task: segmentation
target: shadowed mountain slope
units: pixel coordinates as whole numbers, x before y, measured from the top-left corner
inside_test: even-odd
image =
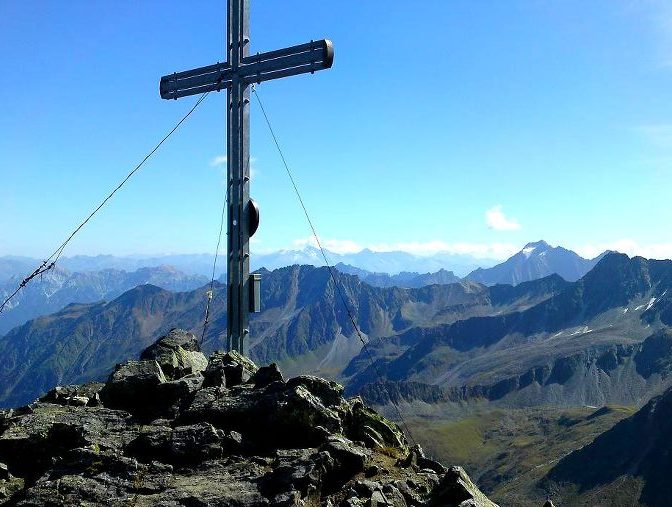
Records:
[[[433,273],[426,273],[422,274],[415,272],[410,272],[404,271],[397,274],[391,275],[387,273],[375,273],[341,263],[337,263],[334,267],[341,272],[354,275],[367,284],[376,287],[390,287],[394,286],[408,288],[417,288],[429,285],[458,283],[462,280],[452,272],[442,269]]]
[[[106,375],[120,358],[133,356],[149,344],[153,337],[177,326],[194,331],[199,337],[202,332],[206,287],[189,292],[173,293],[147,284],[127,292],[111,302],[69,306],[52,315],[35,319],[9,332],[0,342],[0,404],[9,406],[28,401],[58,383],[80,382]],[[253,316],[249,355],[261,362],[278,361],[291,373],[311,371],[337,378],[345,366],[361,350],[361,343],[353,330],[326,268],[294,266],[262,274],[262,313]],[[542,289],[533,284],[511,291],[488,288],[471,282],[429,286],[418,289],[377,288],[364,284],[354,275],[337,274],[344,295],[366,337],[372,339],[401,333],[418,326],[430,327],[476,315],[483,315],[531,305],[562,289],[566,283],[559,279],[538,282]],[[207,351],[223,347],[226,327],[226,290],[217,284],[211,307],[210,322],[203,345]]]
[[[389,382],[414,383],[398,386],[400,394],[408,389],[416,393],[425,390],[431,398],[461,399],[474,396],[500,400],[508,395],[508,401],[517,405],[545,403],[599,404],[607,402],[635,402],[667,381],[663,371],[656,370],[657,376],[645,373],[646,368],[656,369],[655,365],[643,366],[642,357],[635,361],[644,340],[659,328],[670,324],[670,303],[672,262],[629,258],[621,253],[607,256],[587,275],[555,295],[529,308],[499,315],[478,316],[432,327],[419,327],[407,330],[392,339],[399,346],[391,348],[382,340],[371,343],[379,362],[377,368]],[[362,355],[352,360],[344,374],[351,376],[347,389],[356,392],[377,381],[377,375]],[[663,362],[672,352],[666,341],[660,351]]]
[[[652,399],[634,415],[620,422],[597,438],[593,442],[562,459],[547,475],[547,480],[560,487],[567,499],[566,505],[611,505],[618,500],[624,502],[628,500],[620,483],[630,483],[630,501],[651,507],[669,507],[672,496],[672,484],[668,478],[672,467],[672,388],[663,394]],[[666,332],[665,340],[672,341],[672,333]],[[577,492],[582,498],[576,499]]]

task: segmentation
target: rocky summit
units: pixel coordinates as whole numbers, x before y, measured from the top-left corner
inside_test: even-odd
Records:
[[[201,353],[195,335],[175,329],[145,350],[138,360],[117,365],[107,382],[57,387],[32,404],[17,409],[0,411],[0,504],[23,506],[97,505],[214,506],[426,506],[497,507],[483,495],[459,466],[448,468],[425,456],[419,446],[410,447],[399,427],[365,406],[359,398],[344,399],[341,385],[309,375],[286,379],[274,364],[262,367],[235,353],[214,352],[208,359]]]

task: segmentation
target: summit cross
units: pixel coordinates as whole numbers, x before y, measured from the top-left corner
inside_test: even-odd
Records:
[[[333,61],[333,46],[329,40],[321,40],[249,56],[249,0],[228,0],[228,37],[227,46],[228,58],[226,62],[164,76],[160,81],[160,94],[162,99],[173,99],[213,91],[227,90],[227,258],[227,345],[229,350],[235,350],[244,355],[244,346],[249,333],[249,312],[259,311],[259,280],[258,275],[251,278],[249,272],[250,261],[249,240],[258,226],[259,214],[257,205],[249,198],[250,176],[250,86],[264,81],[331,68]]]

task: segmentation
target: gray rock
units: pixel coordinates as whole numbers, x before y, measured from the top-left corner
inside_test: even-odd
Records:
[[[161,366],[162,370],[168,379],[175,380],[187,375],[201,372],[208,366],[208,359],[201,353],[197,338],[194,334],[178,329],[173,329],[167,335],[160,338],[152,345],[143,351],[140,357],[141,360],[155,360]]]
[[[447,471],[447,468],[439,462],[423,456],[417,458],[417,466],[424,470],[428,470],[432,472],[437,474],[442,475]]]
[[[0,500],[4,505],[4,500],[11,498],[14,494],[19,492],[23,489],[25,481],[21,478],[15,477],[9,475],[7,479],[0,480]]]
[[[167,414],[171,414],[173,419],[177,416],[180,408],[182,408],[190,403],[197,392],[201,389],[204,380],[202,374],[198,373],[184,376],[178,379],[159,384],[156,388],[156,396],[154,403],[159,413]]]
[[[487,498],[472,482],[462,467],[453,466],[444,474],[439,483],[433,491],[428,506],[433,507],[445,506],[468,507],[498,507],[494,503]]]
[[[381,490],[375,490],[372,494],[367,505],[370,507],[386,507],[389,505],[384,495]]]
[[[403,451],[407,450],[407,442],[401,430],[397,425],[381,416],[371,409],[363,405],[361,399],[354,399],[351,404],[348,421],[346,423],[346,434],[350,439],[363,441],[372,448],[377,448],[390,447],[399,449]]]
[[[383,485],[383,493],[388,503],[392,507],[407,507],[407,503],[404,496],[397,487],[390,483],[388,483]]]
[[[355,489],[359,495],[368,498],[376,491],[381,489],[383,487],[379,482],[367,480],[357,480],[354,484]]]
[[[251,361],[235,351],[231,351],[226,353],[220,352],[216,352],[211,355],[206,369],[203,373],[204,377],[204,387],[234,387],[250,380],[252,376],[259,368]]]
[[[9,479],[10,476],[9,471],[7,465],[1,462],[0,463],[0,480],[4,480]]]
[[[212,425],[205,423],[200,423],[188,426],[179,426],[173,429],[159,426],[148,426],[143,429],[138,437],[131,442],[127,449],[127,453],[143,462],[150,462],[156,460],[166,463],[183,465],[222,457],[222,448],[223,432],[216,430]]]
[[[63,406],[53,404],[37,403],[33,413],[13,418],[12,424],[0,437],[0,460],[8,465],[13,474],[21,477],[32,478],[39,476],[49,467],[53,465],[53,458],[64,454],[75,448],[84,447],[120,452],[126,442],[131,440],[134,429],[130,422],[130,417],[128,413],[101,408],[91,409],[84,407]]]
[[[334,461],[334,466],[332,472],[332,477],[336,476],[338,480],[345,482],[345,480],[363,471],[369,454],[366,449],[358,447],[352,442],[345,438],[337,435],[332,435],[325,444],[321,446],[320,450],[328,452]]]
[[[14,410],[12,409],[0,409],[0,424],[3,424],[11,418],[14,414]]]
[[[328,407],[340,405],[344,390],[343,386],[335,382],[320,378],[320,377],[305,375],[301,375],[296,377],[292,378],[287,381],[288,387],[303,386],[315,396],[319,398],[324,405]]]
[[[271,365],[261,367],[252,375],[249,381],[252,384],[257,388],[265,387],[273,382],[285,382],[281,372],[279,370],[276,363],[269,364]]]
[[[216,458],[222,456],[222,449],[221,445],[223,432],[217,430],[211,425],[207,423],[199,423],[194,425],[177,427],[172,431],[169,447],[170,455],[178,460],[203,461]]]
[[[100,397],[104,405],[109,408],[122,409],[134,413],[146,413],[155,407],[157,388],[160,384],[166,382],[166,378],[159,364],[154,360],[148,361],[130,361],[122,365],[118,365],[115,371],[110,377],[104,388],[100,392]]]
[[[369,465],[365,470],[365,477],[368,478],[374,477],[380,473],[380,469],[378,466],[374,465]]]
[[[309,492],[316,487],[321,487],[328,464],[324,461],[330,459],[323,453],[317,453],[308,449],[297,449],[293,450],[276,451],[276,460],[272,463],[271,470],[262,478],[261,488],[265,495],[274,499],[274,506],[276,501],[285,501],[292,498],[297,499],[308,496]]]
[[[411,487],[408,481],[397,480],[393,483],[395,488],[401,493],[407,505],[412,506],[420,506],[423,502],[422,496],[419,491],[417,487]]]
[[[308,447],[320,445],[325,442],[325,434],[342,432],[341,420],[336,412],[325,407],[318,398],[314,396],[301,385],[290,389],[288,385],[279,390],[270,385],[264,389],[256,389],[243,386],[226,392],[213,388],[204,388],[197,394],[192,402],[182,413],[180,418],[183,422],[206,421],[221,429],[238,431],[247,439],[252,440],[263,447]]]
[[[238,432],[234,431],[230,431],[223,436],[221,445],[224,453],[230,454],[239,452],[243,450],[244,446],[242,435]]]
[[[65,405],[86,406],[86,405],[93,406],[92,400],[99,400],[98,392],[104,387],[103,383],[94,382],[82,385],[78,385],[56,386],[39,400],[43,402]]]
[[[88,399],[87,406],[90,407],[97,407],[102,405],[102,402],[100,398],[100,394],[97,392],[93,394],[93,396]]]

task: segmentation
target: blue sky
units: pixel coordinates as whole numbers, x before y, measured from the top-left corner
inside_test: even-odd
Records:
[[[358,1],[258,0],[252,2],[252,51],[264,51],[326,37],[334,40],[335,60],[332,70],[265,83],[258,89],[322,239],[332,250],[349,251],[364,247],[430,253],[439,249],[502,258],[529,241],[542,239],[576,249],[587,257],[609,247],[653,257],[672,257],[670,192],[672,171],[672,5],[666,1],[590,1]],[[225,1],[64,2],[3,0],[0,4],[0,178],[0,254],[47,255],[197,100],[163,101],[157,93],[160,75],[224,60]],[[226,164],[216,164],[225,151],[224,94],[211,94],[198,110],[69,247],[65,254],[211,252],[215,245]],[[262,219],[252,250],[266,251],[303,245],[311,235],[257,106],[252,106],[253,195],[261,205]]]

